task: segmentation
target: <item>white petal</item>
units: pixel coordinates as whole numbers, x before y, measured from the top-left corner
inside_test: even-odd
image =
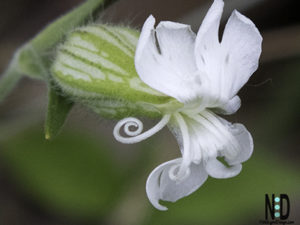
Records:
[[[201,25],[197,34],[195,48],[195,52],[196,62],[199,72],[200,70],[201,79],[204,83],[202,88],[203,92],[202,95],[206,95],[213,99],[219,99],[219,87],[218,85],[219,81],[216,77],[219,72],[220,62],[220,44],[218,35],[220,22],[223,10],[224,2],[221,0],[215,0],[210,8],[203,21]]]
[[[154,29],[155,19],[151,16],[145,21],[137,47],[135,58],[135,67],[141,79],[151,87],[163,93],[173,97],[182,102],[186,102],[196,97],[200,84],[199,76],[196,77],[197,69],[193,52],[194,50],[194,45],[195,35],[191,30],[190,26],[172,22],[161,22],[156,29],[156,38]]]
[[[201,75],[201,79],[203,82],[202,95],[211,100],[206,100],[210,105],[210,107],[221,107],[235,97],[240,88],[244,85],[252,74],[257,69],[258,61],[261,51],[261,46],[262,38],[259,32],[253,23],[247,18],[236,11],[233,12],[227,23],[221,43],[219,41],[218,37],[220,20],[224,4],[222,0],[215,0],[204,20],[197,34],[195,52],[196,62]]]
[[[239,145],[239,151],[235,158],[231,159],[226,159],[227,162],[231,165],[233,165],[241,163],[247,161],[251,156],[253,152],[254,145],[253,144],[253,140],[251,135],[244,125],[238,123],[232,124],[231,124],[226,121],[227,122],[227,126],[232,135],[234,136],[237,141]],[[223,123],[225,123],[224,120]]]
[[[229,115],[233,114],[240,108],[241,104],[241,100],[237,95],[235,96],[223,105],[218,108],[215,108],[213,111],[217,113],[220,113],[225,115]]]
[[[178,159],[172,160],[164,163],[155,168],[148,177],[146,184],[146,192],[148,197],[150,201],[154,207],[160,210],[167,210],[167,208],[166,207],[159,204],[159,200],[161,199],[161,194],[160,185],[161,185],[160,181],[161,175],[163,170],[168,170],[174,165],[180,164],[181,160],[179,157]]]
[[[262,38],[258,30],[251,20],[241,14],[235,10],[230,17],[226,25],[221,45],[222,47],[224,59],[224,75],[228,81],[225,83],[228,83],[227,90],[223,90],[228,93],[229,97],[235,96],[241,87],[247,82],[250,77],[256,70],[258,66],[258,63],[261,52],[261,48]]]
[[[215,158],[218,156],[223,156],[230,158],[235,160],[242,149],[242,147],[232,132],[233,127],[229,126],[231,124],[214,114],[209,112],[210,111],[205,111],[200,114],[192,115],[186,115],[189,117],[185,117],[186,124],[188,125],[190,136],[191,147],[188,151],[190,151],[191,158],[190,160],[195,163],[199,162],[199,160],[203,160],[206,171],[209,175],[216,178],[228,178],[236,175],[240,172],[242,167],[241,164],[235,164],[231,167],[227,167]],[[183,148],[183,152],[188,150]]]
[[[211,158],[216,158],[220,153],[218,152],[222,151],[228,147],[233,147],[230,144],[231,140],[233,137],[228,130],[226,126],[219,121],[218,116],[208,111],[204,111],[199,114],[191,115],[188,114],[186,120],[190,132],[191,146],[192,156],[193,156],[191,160],[195,163],[201,159],[205,161]]]
[[[179,183],[170,179],[169,175],[169,171],[172,166],[181,164],[181,158],[177,158],[179,159],[172,160],[164,163],[160,165],[152,171],[148,178],[146,185],[146,191],[149,199],[152,204],[156,208],[160,210],[167,210],[166,207],[159,204],[159,200],[162,200],[174,202],[181,198],[182,198],[190,194],[196,190],[204,183],[207,178],[207,174],[204,169],[202,165],[198,165],[192,164],[190,168],[191,172],[189,176],[184,180]]]
[[[218,39],[219,26],[223,10],[224,4],[223,0],[215,0],[206,15],[201,25],[197,34],[196,41],[196,48],[195,52],[197,60],[197,64],[200,69],[206,66],[205,62],[201,58],[201,54],[207,54],[207,56],[212,56],[213,53],[214,55],[217,48],[218,50],[219,44],[219,37]]]
[[[218,116],[207,110],[206,110],[198,114],[192,115],[188,115],[189,118],[186,118],[186,122],[188,126],[190,134],[191,144],[191,162],[197,163],[201,158],[205,161],[218,156],[224,156],[226,161],[231,165],[235,165],[243,162],[249,159],[253,151],[253,142],[252,138],[250,134],[245,127],[241,124],[232,124]]]
[[[237,175],[241,172],[242,166],[243,165],[239,164],[229,167],[224,166],[220,161],[215,158],[210,158],[205,164],[205,168],[208,174],[213,177],[222,179],[223,178],[228,178],[233,177]]]
[[[153,45],[152,47],[152,43],[153,41],[155,45],[155,41],[153,38],[152,34],[153,32],[155,22],[155,18],[151,15],[150,15],[145,22],[142,29],[137,46],[137,48],[135,54],[135,61],[140,61],[143,56],[144,50],[146,48],[154,47]],[[148,47],[147,45],[151,45],[151,46]],[[151,43],[149,43],[150,41]],[[154,50],[153,48],[152,50]]]

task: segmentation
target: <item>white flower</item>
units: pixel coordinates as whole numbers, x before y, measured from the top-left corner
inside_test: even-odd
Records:
[[[222,0],[215,0],[208,12],[197,34],[193,33],[190,26],[167,21],[161,22],[154,29],[155,19],[150,15],[143,27],[136,51],[135,60],[136,69],[142,81],[151,87],[165,94],[173,97],[185,105],[184,107],[170,114],[166,114],[156,126],[141,135],[142,123],[134,118],[129,118],[119,121],[114,130],[115,138],[124,143],[136,143],[152,135],[167,125],[178,141],[181,151],[182,157],[177,159],[166,162],[154,169],[148,178],[146,186],[147,194],[151,202],[157,209],[166,210],[167,208],[159,204],[159,200],[171,201],[173,202],[192,193],[202,185],[209,175],[216,178],[227,178],[235,176],[240,173],[242,167],[241,163],[249,159],[253,150],[253,143],[251,135],[242,124],[231,124],[214,113],[232,114],[240,108],[240,100],[237,93],[257,68],[261,49],[262,37],[253,23],[247,18],[234,10],[227,23],[220,43],[218,36],[219,26],[224,4]],[[119,131],[123,124],[126,133],[132,137],[122,137]],[[225,166],[216,157],[223,157],[229,166]],[[129,131],[130,126],[138,127],[136,131]]]

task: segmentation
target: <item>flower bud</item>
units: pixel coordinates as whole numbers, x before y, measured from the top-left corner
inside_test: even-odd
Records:
[[[161,113],[179,107],[181,104],[174,99],[159,92],[151,88],[142,82],[135,70],[134,61],[135,50],[139,36],[139,32],[131,28],[105,25],[89,25],[89,26],[78,28],[69,34],[64,44],[58,48],[57,54],[51,70],[54,81],[63,91],[75,101],[80,102],[91,108],[97,113],[105,117],[112,118],[122,118],[129,115],[134,116],[138,115],[152,117],[161,116]]]

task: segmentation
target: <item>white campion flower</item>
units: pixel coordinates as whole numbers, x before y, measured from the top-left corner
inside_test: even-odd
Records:
[[[118,141],[125,143],[136,143],[149,137],[167,125],[178,141],[181,151],[182,157],[164,163],[155,168],[149,176],[146,185],[146,191],[152,205],[160,210],[166,210],[167,208],[159,204],[159,200],[174,202],[181,198],[190,194],[199,188],[209,176],[216,178],[227,178],[235,176],[240,173],[242,167],[241,163],[249,159],[253,150],[253,141],[251,135],[242,124],[231,124],[214,113],[230,114],[234,113],[240,108],[240,99],[236,94],[257,68],[261,50],[262,37],[252,21],[234,10],[226,25],[221,43],[218,38],[219,26],[224,4],[222,0],[215,0],[208,12],[196,36],[188,25],[167,21],[161,22],[154,28],[155,20],[152,15],[148,17],[142,29],[135,56],[135,67],[142,81],[154,89],[175,98],[185,106],[169,114],[164,115],[161,121],[153,128],[142,134],[142,124],[137,118],[127,118],[119,121],[114,130],[114,135]],[[123,124],[125,133],[133,137],[123,137],[119,134]],[[224,157],[227,166],[220,162],[217,157]],[[137,131],[130,131],[129,126],[137,126]]]

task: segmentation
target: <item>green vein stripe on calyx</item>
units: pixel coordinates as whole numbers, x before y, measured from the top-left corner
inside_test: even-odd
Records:
[[[52,69],[52,74],[54,79],[62,88],[66,93],[85,102],[91,101],[90,105],[99,100],[97,107],[102,104],[103,98],[114,99],[120,101],[131,102],[135,104],[153,104],[168,104],[170,98],[152,89],[141,81],[135,70],[134,61],[134,54],[139,35],[137,31],[122,27],[115,27],[103,25],[92,25],[74,30],[67,38],[66,42],[59,47]],[[129,108],[134,108],[131,104]]]
[[[129,48],[125,43],[123,43],[121,39],[119,39],[117,35],[114,35],[112,31],[110,31],[102,25],[98,26],[92,26],[84,27],[77,30],[80,32],[85,32],[98,38],[99,39],[108,43],[114,47],[116,47],[124,53],[130,57],[133,57],[134,55],[134,50]]]

